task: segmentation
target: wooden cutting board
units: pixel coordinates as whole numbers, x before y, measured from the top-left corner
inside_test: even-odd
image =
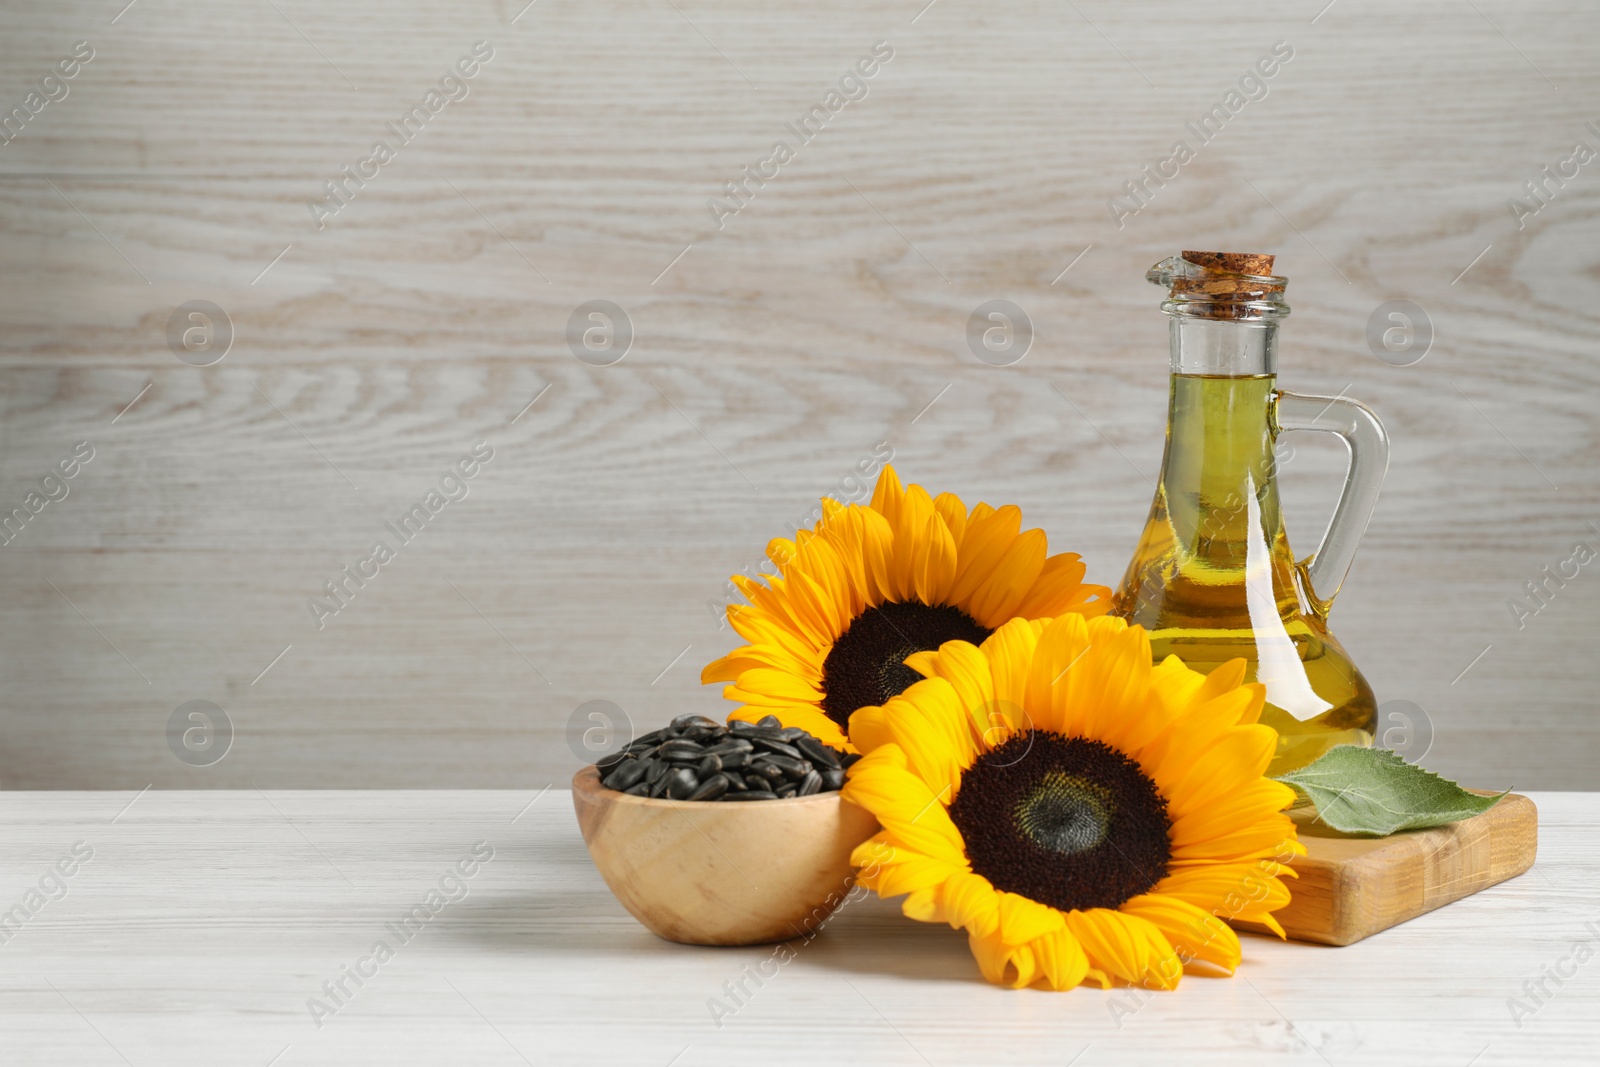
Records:
[[[1406,832],[1378,839],[1346,836],[1315,821],[1310,810],[1294,815],[1307,854],[1292,863],[1300,878],[1288,880],[1292,902],[1274,915],[1291,938],[1342,947],[1527,871],[1534,863],[1537,841],[1537,809],[1530,799],[1513,793],[1479,816],[1440,828]],[[1265,931],[1259,924],[1235,922],[1240,930]]]

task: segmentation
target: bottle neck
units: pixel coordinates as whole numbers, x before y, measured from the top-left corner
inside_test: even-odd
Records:
[[[1277,348],[1277,323],[1273,321],[1244,322],[1194,316],[1179,313],[1169,317],[1171,369],[1174,374],[1220,377],[1256,377],[1276,374]]]
[[[1205,545],[1214,540],[1241,544],[1265,539],[1270,543],[1278,536],[1281,522],[1275,482],[1276,429],[1273,418],[1276,360],[1276,322],[1240,322],[1177,314],[1171,317],[1172,378],[1168,418],[1168,440],[1161,476],[1178,540],[1198,556],[1215,551]],[[1221,564],[1224,568],[1246,564],[1243,555]]]

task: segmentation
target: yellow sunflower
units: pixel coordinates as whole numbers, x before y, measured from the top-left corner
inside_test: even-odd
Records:
[[[903,488],[892,467],[884,467],[869,507],[823,499],[823,517],[812,530],[770,542],[766,553],[782,575],[762,582],[740,576],[731,578],[750,604],[729,606],[727,620],[748,644],[705,666],[701,682],[730,682],[723,696],[743,703],[729,718],[755,721],[772,714],[786,726],[801,727],[831,746],[850,748],[845,732],[852,712],[894,697],[919,678],[904,662],[913,653],[936,649],[952,639],[979,643],[1011,618],[1046,619],[1070,612],[1093,616],[1107,611],[1110,590],[1081,582],[1086,570],[1076,553],[1047,556],[1046,536],[1040,529],[1021,530],[1021,509],[1009,505],[996,509],[982,502],[969,511],[953,493],[932,497],[919,485]]]
[[[1276,733],[1258,722],[1264,687],[1242,683],[1246,663],[1237,659],[1204,676],[1171,657],[1152,667],[1147,632],[1118,618],[1069,616],[1050,621],[1012,620],[977,647],[959,640],[909,658],[923,679],[882,705],[855,712],[850,735],[864,755],[851,769],[843,796],[875,814],[883,829],[852,856],[863,883],[885,897],[908,894],[902,909],[911,918],[964,928],[983,976],[999,984],[1067,989],[1089,980],[1173,988],[1184,970],[1232,973],[1240,961],[1239,941],[1223,919],[1259,922],[1283,935],[1271,913],[1288,903],[1287,861],[1304,850],[1286,813],[1294,798],[1289,787],[1262,776],[1275,750]]]

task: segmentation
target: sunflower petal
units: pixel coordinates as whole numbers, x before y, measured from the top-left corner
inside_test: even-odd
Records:
[[[1270,779],[1263,778],[1246,785],[1214,803],[1174,820],[1169,832],[1176,856],[1185,848],[1231,834],[1252,826],[1267,825],[1275,829],[1282,825],[1273,817],[1292,806],[1295,794],[1288,786]]]
[[[1098,908],[1066,913],[1066,925],[1082,946],[1092,965],[1127,983],[1141,983],[1150,988],[1168,989],[1175,987],[1181,974],[1181,965],[1171,945],[1163,933],[1147,919],[1110,909]]]
[[[956,721],[946,724],[951,733],[951,742],[958,750],[960,769],[965,769],[982,748],[987,747],[983,739],[992,726],[1001,725],[1009,734],[1011,719],[995,721],[989,715],[993,705],[993,680],[988,660],[981,650],[965,641],[945,642],[936,652],[917,653],[907,658],[906,664],[927,678],[938,678],[949,684],[963,713],[956,716]]]
[[[1046,559],[1037,579],[1014,610],[1015,614],[1027,618],[1053,618],[1070,612],[1090,616],[1102,615],[1109,610],[1111,590],[1104,586],[1082,584],[1086,569],[1077,553],[1060,553]]]
[[[1122,619],[1106,616],[1084,621],[1089,647],[1095,651],[1063,675],[1055,695],[1060,707],[1058,717],[1067,735],[1093,737],[1126,752],[1130,749],[1126,736],[1130,728],[1161,712],[1160,704],[1150,699],[1151,666],[1148,636],[1142,628],[1128,626]]]
[[[900,599],[916,599],[925,605],[945,604],[958,562],[956,545],[949,529],[935,508],[932,500],[922,487],[914,485],[907,491],[895,536],[896,554],[905,568],[900,575]]]
[[[907,853],[903,853],[900,862],[885,866],[876,881],[875,890],[880,896],[887,898],[929,889],[944,883],[956,869],[952,865],[929,857]]]
[[[883,516],[869,508],[851,504],[839,512],[818,534],[831,544],[844,570],[845,581],[849,585],[856,614],[868,607],[877,605],[888,598],[888,562],[892,554],[892,529]]]
[[[879,706],[867,706],[854,711],[849,720],[849,737],[856,750],[862,753],[868,753],[886,744],[894,743],[894,736],[883,708]]]
[[[744,671],[726,695],[731,699],[776,705],[815,704],[821,700],[822,694],[819,690],[794,674],[777,670],[758,668]]]
[[[1266,922],[1268,915],[1286,905],[1291,897],[1289,889],[1280,879],[1288,868],[1269,859],[1251,863],[1211,864],[1172,871],[1155,886],[1152,893],[1184,901],[1221,919]]]
[[[969,932],[969,948],[984,978],[992,984],[1001,985],[1012,985],[1011,952],[995,934],[981,935]]]
[[[1179,716],[1195,702],[1195,697],[1205,683],[1207,676],[1190,668],[1176,655],[1168,655],[1153,667],[1151,677],[1152,695],[1158,699],[1169,712],[1172,718]]]
[[[1000,922],[1000,895],[985,878],[969,871],[962,871],[951,876],[941,888],[941,903],[946,921],[954,928],[964,928],[978,936],[989,936],[995,932]]]
[[[902,913],[917,921],[932,923],[942,921],[943,911],[939,901],[939,892],[945,882],[910,892],[902,904]]]
[[[897,525],[905,491],[892,464],[886,464],[879,476],[869,507],[887,519],[892,530]]]
[[[992,714],[1004,717],[1013,732],[1032,728],[1033,720],[1025,708],[1028,668],[1045,623],[1014,619],[997,628],[980,648],[988,660],[993,681]],[[1002,734],[990,725],[985,736],[987,747],[996,747],[1009,738],[1010,732]],[[994,722],[987,713],[984,720]]]
[[[942,798],[907,768],[906,754],[897,744],[886,744],[865,755],[851,768],[841,795],[844,799],[873,813],[893,842],[945,863],[965,869],[967,864],[962,838],[948,814]]]
[[[988,579],[969,601],[969,614],[980,622],[991,627],[1016,615],[1017,609],[1042,572],[1046,556],[1046,536],[1041,530],[1033,529],[1022,532],[1012,543]]]
[[[961,557],[948,602],[967,610],[971,599],[980,593],[1004,559],[1008,550],[1017,537],[1021,522],[1021,510],[1010,504],[997,510],[980,504],[970,513],[963,539]]]
[[[1026,682],[1026,706],[1033,711],[1035,728],[1068,734],[1072,732],[1064,714],[1066,702],[1056,700],[1057,686],[1068,672],[1075,667],[1090,645],[1086,622],[1082,616],[1066,615],[1048,622],[1040,634],[1029,669]],[[1059,691],[1064,695],[1066,686]]]
[[[934,500],[934,506],[945,523],[958,550],[962,542],[968,518],[965,506],[959,498],[950,493],[940,493]]]
[[[1268,815],[1241,827],[1236,824],[1227,832],[1203,841],[1174,846],[1171,867],[1208,863],[1226,863],[1273,858],[1291,852],[1295,830],[1293,822],[1285,815]]]
[[[1186,967],[1189,962],[1196,960],[1215,966],[1230,974],[1238,967],[1241,957],[1240,943],[1235,932],[1214,915],[1189,903],[1167,896],[1147,894],[1130,899],[1121,906],[1121,912],[1148,920],[1164,935]]]
[[[901,695],[890,699],[883,707],[884,718],[900,749],[905,753],[910,770],[947,805],[954,798],[962,772],[976,754],[970,736],[965,735],[958,697],[948,682],[935,677],[918,682]]]
[[[1038,965],[1040,978],[1047,987],[1054,990],[1065,990],[1074,988],[1083,983],[1089,972],[1088,959],[1080,944],[1063,923],[1061,929],[1038,939],[1030,946]]]
[[[1021,945],[1065,928],[1065,920],[1061,912],[1046,905],[1014,893],[1000,892],[999,897],[999,928],[1001,937],[1007,945]]]
[[[1263,724],[1231,727],[1197,759],[1178,781],[1169,800],[1169,814],[1176,819],[1201,809],[1262,777],[1276,749],[1277,732]]]

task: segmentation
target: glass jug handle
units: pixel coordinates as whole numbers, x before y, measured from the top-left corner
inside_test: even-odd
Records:
[[[1341,495],[1318,549],[1295,564],[1305,598],[1318,617],[1325,618],[1350,568],[1358,544],[1369,523],[1389,461],[1389,439],[1379,419],[1366,405],[1344,397],[1309,396],[1280,391],[1275,393],[1273,424],[1277,430],[1306,430],[1338,433],[1349,447],[1351,459]]]

